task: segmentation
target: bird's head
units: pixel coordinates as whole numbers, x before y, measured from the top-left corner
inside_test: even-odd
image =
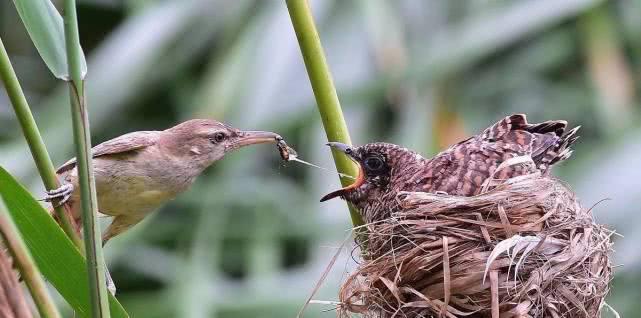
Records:
[[[330,193],[321,198],[321,202],[337,197],[341,197],[353,203],[375,197],[387,190],[389,186],[399,182],[407,176],[406,172],[421,163],[425,159],[417,153],[405,148],[393,144],[377,142],[355,147],[336,142],[330,142],[327,145],[345,154],[359,166],[359,172],[355,181],[350,185]]]
[[[245,146],[264,143],[275,143],[282,139],[278,134],[272,132],[262,131],[245,131],[237,129],[217,121],[209,119],[192,119],[165,130],[165,144],[169,144],[174,156],[189,160],[199,166],[206,167],[225,156],[225,154]]]

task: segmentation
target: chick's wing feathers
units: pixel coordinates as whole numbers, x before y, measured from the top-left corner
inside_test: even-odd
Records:
[[[493,142],[497,141],[506,143],[508,147],[511,147],[520,153],[530,155],[539,168],[545,172],[550,165],[568,158],[572,152],[570,146],[575,142],[578,137],[576,134],[579,128],[577,127],[566,133],[567,122],[563,120],[554,120],[532,124],[528,123],[525,114],[515,114],[504,118],[488,128],[481,135],[481,139],[487,142]]]
[[[491,142],[495,141],[500,139],[510,132],[513,131],[522,130],[528,126],[525,114],[513,114],[515,115],[508,116],[501,120],[497,122],[483,131],[481,135],[481,139]]]
[[[106,155],[113,154],[123,153],[147,147],[153,145],[157,142],[159,131],[137,131],[120,136],[102,143],[92,148],[92,157],[94,158]],[[61,166],[56,171],[58,174],[63,173],[72,169],[76,166],[76,158],[72,158]]]

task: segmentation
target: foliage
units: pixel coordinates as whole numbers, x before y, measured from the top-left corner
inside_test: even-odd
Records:
[[[571,126],[582,125],[581,138],[571,159],[554,171],[571,185],[587,207],[606,197],[613,200],[598,204],[593,211],[598,221],[609,224],[626,236],[615,243],[617,269],[610,303],[624,318],[639,312],[639,291],[632,282],[641,280],[641,259],[637,252],[641,233],[633,230],[641,224],[635,198],[641,193],[639,168],[639,69],[641,53],[641,5],[631,0],[611,2],[579,0],[571,1],[530,0],[510,1],[323,1],[309,1],[354,143],[380,140],[399,143],[431,156],[439,146],[476,132],[508,113],[526,112],[531,120],[567,119]],[[107,244],[105,253],[124,305],[134,317],[275,317],[294,316],[335,252],[331,247],[342,243],[350,224],[343,202],[318,203],[319,197],[340,185],[333,174],[292,164],[282,167],[273,147],[259,146],[232,154],[207,171],[189,191],[128,233]],[[240,128],[278,131],[297,150],[302,158],[331,168],[332,163],[312,93],[285,4],[279,1],[233,1],[211,0],[158,1],[111,1],[83,0],[79,7],[81,42],[87,54],[91,72],[86,87],[94,143],[134,130],[163,129],[186,118],[215,117]],[[70,130],[66,87],[56,86],[24,31],[15,27],[20,21],[11,2],[0,4],[0,34],[14,62],[54,162],[61,163],[73,155]],[[0,94],[0,164],[27,185],[36,184],[36,172],[4,98]],[[346,250],[315,299],[335,300],[342,274],[355,266]],[[311,304],[305,316],[335,316],[335,312],[321,313],[326,307]],[[606,50],[595,51],[604,34],[616,34],[614,40],[607,35]],[[622,104],[607,102],[616,91],[616,101],[628,101]],[[32,194],[42,194],[41,186],[32,186]]]
[[[88,290],[88,279],[87,270],[83,257],[71,241],[49,215],[47,211],[33,198],[31,194],[10,175],[4,169],[0,168],[0,194],[4,200],[10,214],[14,221],[38,267],[43,275],[56,289],[71,306],[80,317],[90,317],[90,306]],[[128,317],[121,306],[114,298],[110,296],[110,306],[112,317]]]
[[[65,41],[63,26],[63,20],[60,14],[51,1],[47,0],[15,0],[13,1],[25,27],[44,61],[55,76],[62,79],[70,79],[67,63],[67,56],[64,45]],[[82,54],[82,74],[86,73],[86,62]]]

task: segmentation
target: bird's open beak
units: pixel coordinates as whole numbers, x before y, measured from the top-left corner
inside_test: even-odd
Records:
[[[351,146],[342,143],[336,142],[328,142],[327,145],[334,149],[344,153],[352,160],[357,163],[359,170],[358,175],[356,179],[352,184],[330,193],[324,196],[320,199],[320,203],[337,197],[344,197],[347,192],[357,188],[361,186],[365,181],[365,174],[358,160],[354,155]]]
[[[239,133],[239,137],[232,143],[232,146],[237,149],[238,148],[249,145],[267,143],[276,143],[283,138],[276,133],[264,131],[243,131]]]
[[[337,142],[328,142],[326,145],[343,153],[347,155],[351,159],[356,159],[352,157],[352,151],[351,146],[348,145],[343,143]]]

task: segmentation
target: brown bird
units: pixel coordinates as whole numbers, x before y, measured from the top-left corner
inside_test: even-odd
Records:
[[[544,175],[549,174],[550,166],[568,158],[573,151],[569,148],[577,139],[576,133],[579,127],[574,128],[566,133],[567,122],[562,120],[547,121],[539,124],[528,124],[524,114],[515,114],[505,118],[486,129],[480,134],[469,138],[454,145],[429,160],[413,151],[390,143],[372,143],[357,147],[353,147],[332,141],[328,145],[343,152],[359,165],[359,175],[353,184],[328,194],[322,198],[321,202],[340,196],[357,207],[367,223],[383,220],[399,208],[395,197],[399,191],[428,192],[462,196],[472,196],[480,193],[488,179],[504,179],[538,171]],[[504,165],[497,171],[501,164],[512,158],[522,159],[530,157],[529,164]]]
[[[148,214],[187,189],[201,172],[228,153],[244,146],[263,143],[275,143],[283,139],[278,134],[262,131],[242,131],[214,120],[204,119],[193,119],[162,131],[141,131],[129,133],[97,145],[92,150],[95,179],[99,211],[103,214],[115,217],[103,235],[103,245],[111,238],[121,233],[139,222]],[[62,165],[57,171],[59,177],[64,181],[61,187],[48,193],[47,201],[54,201],[58,204],[66,203],[66,207],[78,225],[81,214],[79,191],[74,191],[78,186],[78,176],[75,157]]]

